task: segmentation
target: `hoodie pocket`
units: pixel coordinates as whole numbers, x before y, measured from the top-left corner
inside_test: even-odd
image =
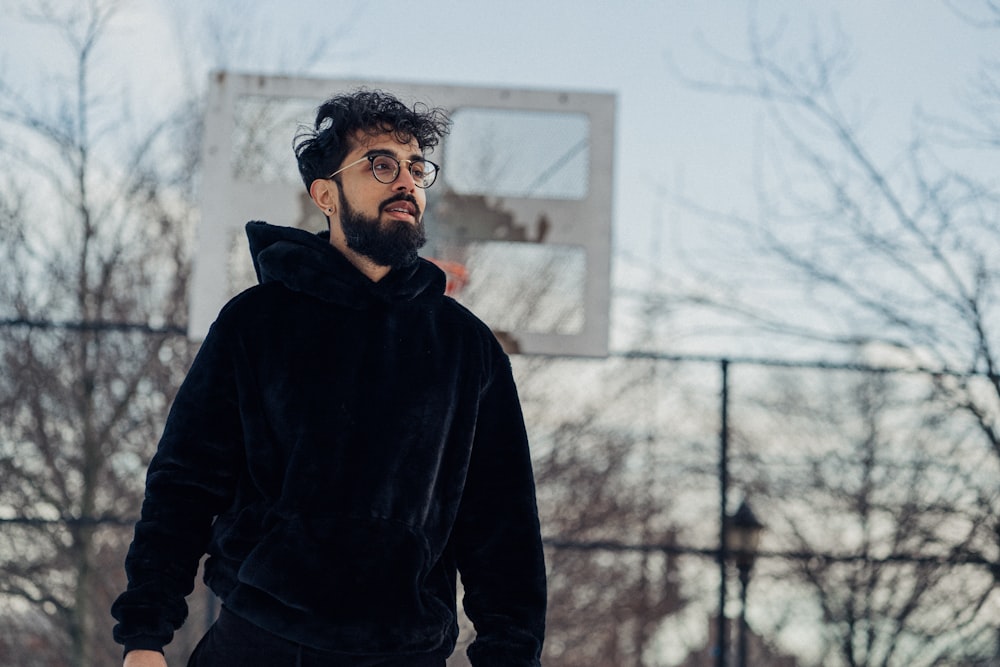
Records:
[[[422,585],[431,566],[426,541],[406,524],[379,518],[345,516],[341,517],[293,517],[278,523],[250,553],[240,568],[238,576],[240,582],[265,592],[288,607],[323,618],[340,627],[370,627],[372,623],[391,627],[438,624],[450,615],[447,604]]]

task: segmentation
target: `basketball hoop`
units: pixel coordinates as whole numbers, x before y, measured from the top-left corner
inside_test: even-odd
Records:
[[[465,265],[455,261],[446,260],[434,258],[426,258],[431,262],[436,265],[446,273],[446,281],[445,294],[449,296],[453,296],[457,294],[465,287],[469,280],[469,271]]]

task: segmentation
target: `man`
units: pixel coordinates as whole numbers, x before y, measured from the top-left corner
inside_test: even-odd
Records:
[[[318,235],[253,221],[246,226],[260,284],[235,297],[219,314],[175,400],[147,475],[146,497],[125,564],[130,584],[113,606],[116,640],[124,645],[126,667],[166,664],[161,650],[182,622],[200,557],[206,552],[205,580],[222,601],[222,612],[191,656],[191,666],[441,667],[457,641],[456,572],[462,573],[464,606],[478,633],[467,654],[475,667],[538,666],[544,631],[545,575],[527,438],[508,360],[486,326],[444,293],[444,273],[416,254],[424,242],[425,189],[433,184],[439,170],[423,153],[436,145],[450,123],[441,110],[407,106],[387,93],[364,90],[330,99],[319,108],[313,130],[297,137],[296,156],[309,196],[328,218],[329,231]]]

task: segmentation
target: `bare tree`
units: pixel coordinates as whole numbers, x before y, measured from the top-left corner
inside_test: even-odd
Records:
[[[670,305],[686,304],[734,322],[737,329],[864,357],[868,362],[926,372],[921,391],[907,395],[909,421],[883,422],[888,384],[855,386],[855,413],[866,415],[868,431],[853,439],[845,424],[846,412],[810,415],[824,436],[855,444],[813,470],[798,499],[824,516],[847,517],[863,539],[850,550],[851,562],[803,559],[798,575],[812,587],[836,650],[846,665],[940,664],[995,657],[998,554],[996,473],[1000,460],[1000,256],[1000,185],[996,163],[1000,109],[997,62],[986,62],[968,100],[974,107],[969,117],[944,119],[917,113],[902,150],[887,153],[864,126],[865,115],[845,102],[852,56],[843,35],[817,36],[800,57],[792,56],[780,30],[767,34],[751,19],[747,60],[729,60],[726,80],[685,77],[689,84],[712,94],[757,100],[765,118],[755,174],[756,205],[752,212],[715,211],[697,202],[684,202],[689,212],[702,215],[752,253],[757,274],[768,271],[772,286],[781,285],[781,297],[748,299],[738,284],[724,282],[725,271],[698,265],[709,289],[672,295]],[[819,554],[842,544],[788,519],[782,534],[789,549]],[[983,3],[978,20],[983,29],[996,29],[1000,13],[995,3]],[[800,405],[809,392],[800,391],[772,410],[783,415]],[[887,554],[909,554],[911,562],[879,562]],[[787,448],[809,446],[807,436],[786,444]],[[949,620],[934,616],[955,602]],[[892,476],[884,466],[891,457],[899,467]],[[807,520],[827,527],[814,513]]]
[[[194,352],[185,335],[189,245],[196,209],[202,108],[201,60],[178,64],[188,83],[164,112],[134,113],[137,103],[110,50],[124,2],[89,0],[80,3],[24,2],[26,20],[44,32],[46,53],[69,56],[69,62],[42,59],[30,86],[17,87],[14,77],[0,77],[0,297],[0,476],[0,573],[0,656],[17,665],[110,665],[120,660],[120,649],[111,640],[110,602],[124,587],[123,558],[140,502],[145,466],[154,450],[167,409]],[[173,16],[188,42],[182,56],[197,59],[208,49],[213,62],[251,68],[262,52],[249,29],[266,34],[264,17],[240,15],[240,39],[222,38],[236,19],[236,11],[213,14],[193,28],[181,12]],[[306,57],[311,67],[328,52],[329,26],[306,28],[296,50],[284,50],[270,65]],[[167,648],[183,660],[201,629],[195,621]],[[351,28],[346,19],[339,23],[338,37]]]
[[[684,609],[689,602],[682,588],[677,548],[679,540],[676,517],[672,515],[681,489],[671,483],[684,473],[665,470],[661,463],[672,443],[656,435],[647,397],[656,391],[655,383],[667,381],[646,361],[598,361],[528,358],[516,364],[532,437],[543,534],[548,538],[549,604],[544,663],[552,666],[591,664],[633,666],[652,664],[650,653],[664,620]],[[573,384],[590,387],[585,393],[571,390]]]
[[[184,306],[188,273],[186,241],[190,227],[191,166],[198,155],[190,122],[169,117],[139,129],[120,108],[116,90],[94,65],[117,5],[95,1],[67,7],[42,2],[31,16],[70,49],[73,61],[67,77],[41,92],[55,97],[48,103],[0,82],[4,190],[0,191],[0,228],[5,256],[0,269],[0,301],[3,305],[0,449],[0,506],[7,522],[0,538],[0,610],[11,664],[84,665],[112,663],[120,657],[109,640],[109,604],[121,586],[121,553],[129,537],[125,530],[141,498],[141,469],[155,444],[164,411],[189,359]]]
[[[641,415],[642,395],[653,388],[649,364],[520,357],[514,363],[531,436],[542,531],[547,541],[548,605],[543,663],[550,666],[603,665],[635,666],[657,664],[655,643],[665,619],[684,610],[689,601],[682,588],[677,547],[679,540],[672,511],[676,488],[669,483],[651,478],[662,469],[652,460],[664,445],[651,436],[649,414]],[[598,381],[588,401],[569,401],[566,387],[583,376]],[[474,638],[474,629],[464,620],[459,645],[448,665],[467,665],[462,649]],[[623,422],[608,421],[609,414],[623,417]]]
[[[769,533],[780,557],[770,558],[757,579],[765,579],[771,612],[757,624],[771,636],[804,631],[800,617],[817,617],[821,622],[813,628],[824,666],[968,664],[975,657],[991,656],[995,648],[994,621],[987,609],[995,587],[989,562],[981,557],[994,540],[997,464],[952,416],[914,399],[931,391],[932,379],[924,375],[842,371],[808,371],[768,373],[769,399],[755,403],[754,426],[741,429],[740,439],[751,461],[743,475],[751,479],[757,501],[765,499]],[[797,591],[789,600],[771,593],[792,587]]]

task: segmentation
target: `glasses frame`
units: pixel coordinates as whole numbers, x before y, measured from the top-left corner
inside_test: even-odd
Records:
[[[413,179],[415,186],[422,189],[426,189],[430,187],[436,182],[440,169],[439,165],[425,158],[419,158],[415,160],[406,159],[400,160],[391,155],[384,153],[375,153],[366,155],[330,174],[326,179],[331,179],[348,169],[368,159],[372,176],[379,182],[388,185],[394,183],[398,178],[402,170],[402,164],[407,163],[407,170]],[[378,158],[386,158],[395,163],[395,171],[390,181],[383,181],[375,172],[374,161]],[[424,179],[419,179],[413,176],[411,169],[414,162],[420,162],[433,166],[433,177],[427,185],[421,184]]]

